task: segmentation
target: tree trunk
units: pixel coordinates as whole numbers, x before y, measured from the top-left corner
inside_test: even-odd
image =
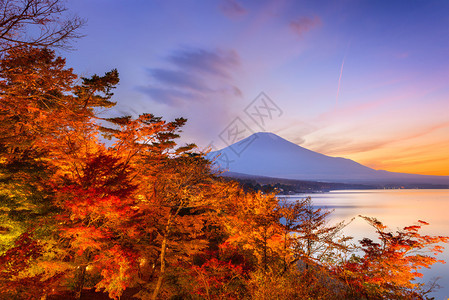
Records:
[[[167,232],[163,239],[161,247],[160,264],[161,262],[160,271],[160,272],[156,286],[153,292],[152,298],[150,299],[155,300],[156,300],[160,290],[165,272],[165,261],[166,249],[168,237],[168,232]]]
[[[80,299],[81,297],[82,291],[84,286],[84,282],[86,270],[86,266],[79,266],[79,268],[81,268],[78,279],[77,286],[75,292],[76,292],[75,297],[76,299]]]
[[[168,238],[170,233],[171,225],[172,221],[174,220],[181,210],[182,204],[177,208],[177,209],[174,215],[170,216],[167,222],[167,223],[163,240],[161,245],[160,264],[161,262],[160,273],[156,286],[153,292],[152,298],[150,299],[155,300],[156,300],[160,290],[165,273],[166,265],[165,261],[167,244],[168,244]]]
[[[263,263],[264,275],[266,275],[268,269],[267,254],[267,235],[267,227],[264,228],[263,237]]]
[[[76,300],[81,298],[82,291],[84,287],[86,270],[91,257],[91,253],[88,248],[83,254],[82,262],[83,263],[78,266],[78,274],[77,283],[75,291],[75,296]]]

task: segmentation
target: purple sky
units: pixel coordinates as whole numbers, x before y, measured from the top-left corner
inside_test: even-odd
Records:
[[[68,57],[68,64],[81,75],[101,74],[113,68],[120,70],[121,82],[114,96],[119,105],[108,114],[137,114],[148,112],[170,119],[182,116],[188,118],[188,125],[184,128],[183,141],[194,142],[202,148],[210,144],[217,148],[226,146],[223,131],[238,123],[243,124],[242,137],[258,131],[271,131],[306,148],[325,154],[349,158],[376,169],[424,174],[449,175],[449,1],[249,1],[225,0],[221,1],[77,0],[68,3],[70,10],[89,21],[81,33],[87,35],[75,43],[76,51],[61,54]],[[262,125],[250,118],[244,109],[261,103],[252,101],[263,91],[278,108]]]

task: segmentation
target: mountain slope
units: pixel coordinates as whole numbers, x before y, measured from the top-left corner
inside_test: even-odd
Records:
[[[302,180],[327,181],[335,182],[386,183],[398,182],[411,183],[422,183],[449,184],[449,176],[432,176],[396,173],[372,169],[351,160],[339,157],[330,157],[304,148],[286,140],[272,133],[258,132],[243,140],[216,152],[212,152],[208,155],[211,159],[215,159],[217,166],[224,170],[245,174]]]

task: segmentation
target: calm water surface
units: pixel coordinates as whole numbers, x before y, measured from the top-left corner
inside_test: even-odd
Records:
[[[442,235],[449,236],[449,190],[347,190],[345,191],[335,191],[323,193],[302,194],[285,196],[290,199],[304,198],[311,195],[314,206],[326,207],[335,211],[330,215],[329,223],[332,224],[344,220],[356,219],[344,229],[344,235],[354,236],[354,243],[364,237],[375,238],[374,229],[358,216],[362,215],[376,218],[392,230],[415,224],[419,219],[431,223],[420,230],[420,234]],[[421,282],[427,282],[437,277],[441,277],[438,282],[443,287],[430,295],[438,299],[449,299],[449,244],[445,244],[446,250],[437,258],[445,260],[447,264],[438,263],[433,265],[431,269],[420,269],[424,276]]]

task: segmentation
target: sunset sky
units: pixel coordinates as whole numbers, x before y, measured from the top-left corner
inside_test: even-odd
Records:
[[[113,0],[73,0],[68,3],[69,10],[88,21],[82,32],[86,36],[74,43],[75,51],[61,53],[79,75],[101,74],[113,68],[119,69],[121,81],[115,93],[116,108],[109,115],[151,113],[170,119],[183,116],[189,120],[183,134],[183,142],[194,142],[201,147],[212,145],[218,149],[226,145],[219,135],[238,118],[249,129],[242,136],[261,131],[273,132],[301,146],[327,155],[346,157],[373,168],[399,172],[439,175],[449,175],[449,1],[263,1],[225,0],[221,1]],[[276,104],[279,110],[260,127],[244,111],[262,91]]]

